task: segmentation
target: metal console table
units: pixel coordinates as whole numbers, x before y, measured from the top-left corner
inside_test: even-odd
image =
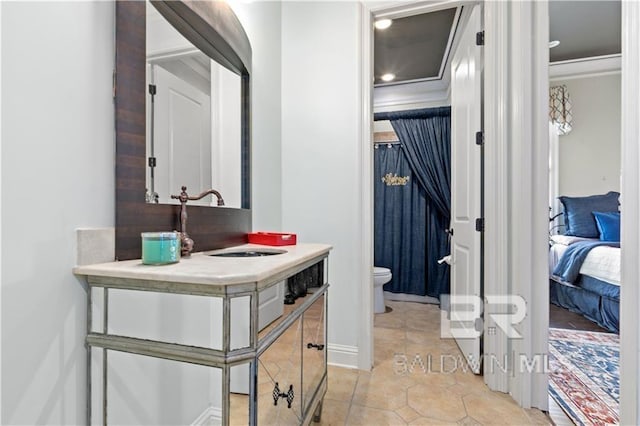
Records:
[[[212,271],[209,277],[202,273],[202,265],[212,260],[195,255],[182,265],[154,274],[140,273],[141,267],[139,260],[76,267],[74,273],[85,276],[89,285],[87,317],[87,400],[88,424],[95,423],[101,414],[103,425],[108,422],[107,397],[108,367],[108,351],[115,351],[217,368],[221,369],[221,424],[240,423],[255,425],[265,422],[272,424],[304,424],[320,420],[323,400],[327,387],[326,326],[327,322],[328,258],[330,246],[314,245],[309,251],[303,246],[304,255],[283,260],[281,265],[255,274],[255,280],[235,279],[230,283],[223,282],[225,278],[213,279],[217,271]],[[222,340],[220,348],[197,346],[109,333],[109,293],[111,289],[202,296],[220,299],[222,310]],[[303,276],[312,291],[284,308],[284,314],[264,329],[259,329],[259,300],[262,293],[279,283],[295,277]],[[92,372],[91,365],[92,351],[96,348],[102,348],[102,413],[92,413]],[[247,343],[239,346],[233,343],[232,320],[240,314],[233,309],[243,304],[249,325]],[[240,365],[248,366],[248,394],[233,392],[231,368]],[[102,312],[98,322],[93,309],[101,306]],[[188,267],[198,271],[191,277]],[[249,302],[242,304],[233,301]]]

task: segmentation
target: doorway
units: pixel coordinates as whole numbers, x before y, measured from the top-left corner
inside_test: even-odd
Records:
[[[415,295],[402,294],[405,288],[416,291],[409,286],[395,286],[393,281],[385,286],[387,300],[438,303],[441,296],[448,299],[449,292],[464,298],[467,294],[481,301],[481,240],[482,228],[477,225],[482,220],[481,201],[482,182],[481,175],[481,100],[482,56],[481,35],[482,5],[462,2],[447,2],[442,4],[419,8],[422,15],[415,15],[418,9],[383,11],[375,13],[376,22],[402,21],[408,15],[411,19],[429,15],[440,21],[452,20],[446,28],[448,37],[438,57],[443,62],[435,69],[436,75],[417,81],[414,77],[400,83],[382,83],[374,89],[374,108],[377,131],[374,140],[381,142],[380,137],[391,136],[375,146],[374,153],[377,179],[373,186],[384,186],[379,182],[380,176],[396,178],[397,173],[380,173],[378,157],[388,158],[391,149],[394,158],[407,157],[410,173],[400,176],[404,186],[411,181],[420,182],[416,190],[425,192],[428,211],[436,211],[437,217],[427,229],[427,239],[432,238],[439,242],[411,252],[427,258],[427,289],[417,296],[430,296],[431,300],[418,299]],[[453,334],[462,350],[464,363],[478,374],[481,368],[480,335],[474,328],[477,323],[466,318],[451,318],[447,315],[446,324],[455,324],[464,330]],[[376,237],[375,266],[392,267],[391,274],[403,278],[403,258],[387,266],[380,241]],[[376,207],[375,234],[378,238],[385,218],[377,216],[379,210],[395,210],[381,205],[382,201],[377,187],[374,203]],[[450,250],[449,242],[454,249],[454,277],[452,290],[449,289]],[[376,81],[384,81],[381,77],[394,75],[376,60]],[[384,318],[383,309],[377,309],[376,323],[385,324],[391,315]],[[407,235],[413,237],[425,227],[410,226]],[[452,198],[451,179],[460,189]],[[385,128],[378,123],[388,118],[392,124]],[[459,305],[461,310],[468,310],[466,303]],[[420,274],[410,273],[408,279],[415,278]],[[438,117],[436,124],[428,121]],[[390,188],[395,193],[402,188]],[[405,250],[409,247],[400,243]],[[453,147],[452,138],[457,141]]]
[[[534,290],[533,282],[545,282],[548,278],[548,237],[548,141],[548,87],[548,6],[546,2],[487,2],[485,6],[484,23],[486,34],[501,34],[500,38],[488,36],[485,48],[485,101],[489,108],[485,113],[486,139],[493,142],[486,145],[486,250],[492,255],[485,260],[485,290],[505,295],[514,291],[526,300],[529,314],[521,325],[524,335],[522,340],[509,342],[506,336],[498,334],[485,338],[485,349],[499,357],[515,349],[523,354],[546,353],[549,293]],[[631,76],[640,75],[640,5],[633,2],[622,2],[622,32],[624,59],[622,82],[622,191],[627,199],[622,208],[622,244],[625,249],[622,261],[622,276],[636,280],[640,272],[637,258],[640,251],[640,175],[638,161],[640,148],[637,143],[640,132],[640,104],[640,85]],[[363,112],[362,131],[364,144],[361,148],[362,156],[363,205],[372,208],[372,194],[367,182],[371,180],[371,123],[372,105],[368,82],[372,81],[371,64],[371,16],[375,8],[364,6],[362,10],[363,36]],[[547,407],[547,380],[544,373],[493,374],[488,376],[485,371],[485,380],[492,389],[510,392],[520,405],[527,407]],[[369,369],[372,361],[372,281],[365,281],[362,288],[365,301],[361,315],[360,368]],[[638,394],[636,374],[621,377],[621,421],[636,425],[638,416],[636,400]],[[621,343],[621,368],[634,371],[639,359],[637,334],[623,332]],[[622,288],[621,313],[623,323],[637,324],[639,315],[636,308],[640,300],[640,291],[635,288]],[[363,273],[370,273],[372,265],[372,218],[365,216],[363,223]],[[520,171],[514,180],[513,169]],[[518,115],[510,115],[508,111],[517,111]]]
[[[621,73],[621,4],[617,2],[574,3],[555,1],[549,4],[550,26],[550,121],[550,233],[549,264],[550,284],[549,377],[550,413],[556,422],[592,423],[596,422],[619,423],[620,297],[621,288],[619,211],[621,160]],[[575,25],[565,26],[566,18],[571,15]],[[589,37],[598,37],[597,43],[588,42]],[[581,8],[576,16],[574,7]],[[593,28],[587,35],[586,28]]]

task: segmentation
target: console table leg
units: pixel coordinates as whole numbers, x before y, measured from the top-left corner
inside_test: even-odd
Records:
[[[103,414],[103,426],[108,426],[107,395],[107,380],[108,374],[107,353],[107,349],[103,348],[102,372],[103,376],[102,390]],[[108,334],[108,315],[109,305],[108,301],[109,289],[105,287],[104,291],[103,312],[103,332],[105,335]]]
[[[321,421],[322,412],[323,404],[323,398],[319,403],[314,413],[313,418],[313,422],[318,423]]]
[[[86,357],[86,384],[87,388],[86,393],[87,397],[86,406],[86,425],[91,426],[92,406],[92,382],[91,378],[92,368],[92,348],[89,344],[85,342],[87,352]],[[87,302],[87,317],[86,321],[87,327],[87,335],[92,332],[92,287],[88,285]]]

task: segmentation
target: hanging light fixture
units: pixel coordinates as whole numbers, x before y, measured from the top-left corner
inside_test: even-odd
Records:
[[[549,88],[549,118],[556,128],[559,135],[565,135],[571,132],[573,119],[572,112],[572,106],[567,86],[563,85],[561,86],[554,86]]]

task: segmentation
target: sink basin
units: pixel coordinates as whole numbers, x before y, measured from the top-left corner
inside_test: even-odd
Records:
[[[276,249],[242,249],[238,250],[231,250],[214,253],[209,254],[209,256],[222,257],[261,257],[266,256],[277,255],[286,253],[286,250]]]

